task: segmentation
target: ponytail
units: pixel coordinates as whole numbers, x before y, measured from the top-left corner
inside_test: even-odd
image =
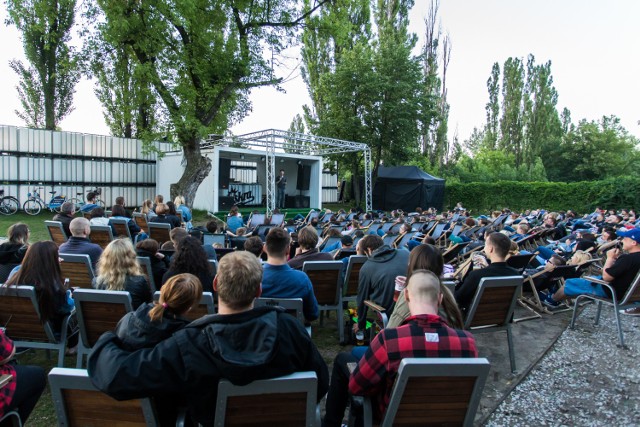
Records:
[[[202,294],[202,286],[200,280],[194,275],[188,273],[184,273],[172,277],[162,286],[159,300],[149,312],[149,316],[152,322],[160,322],[164,316],[165,311],[172,313],[174,318],[183,315],[191,308],[200,302]]]

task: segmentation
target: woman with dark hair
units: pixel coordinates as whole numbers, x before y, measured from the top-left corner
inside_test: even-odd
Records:
[[[439,277],[443,275],[444,261],[440,250],[432,245],[426,244],[422,244],[413,249],[410,254],[407,275],[403,283],[407,284],[414,270],[427,270],[432,272]],[[446,286],[441,286],[441,292],[443,297],[439,315],[444,318],[451,327],[458,329],[463,329],[463,322],[461,313],[456,303],[453,295]],[[398,298],[387,326],[389,328],[399,326],[410,316],[408,306],[404,297],[404,292],[399,292]],[[402,283],[402,279],[396,280]]]
[[[90,215],[90,225],[103,226],[109,226],[109,218],[106,217],[104,209],[100,207],[98,207],[91,210]]]
[[[34,286],[37,298],[42,322],[51,321],[55,332],[60,332],[63,320],[66,315],[70,314],[74,307],[74,303],[70,292],[64,286],[59,261],[58,245],[51,241],[39,241],[30,246],[25,255],[22,264],[14,269],[4,286],[25,285]]]
[[[206,253],[202,245],[198,239],[192,236],[188,236],[178,242],[175,254],[172,256],[169,270],[164,275],[161,283],[165,283],[170,278],[178,274],[185,273],[189,273],[198,277],[205,292],[213,292],[213,272]]]
[[[134,220],[126,216],[126,211],[124,207],[116,204],[112,206],[112,214],[109,223],[110,227],[111,226],[114,237],[117,235],[116,230],[111,220],[112,219],[124,220],[127,221],[127,226],[129,230],[132,240],[135,241],[139,233],[142,240],[148,237],[135,222]]]
[[[28,240],[30,235],[30,231],[27,225],[23,223],[17,223],[10,226],[7,231],[8,240],[0,245],[0,264],[20,264],[22,261],[28,249]]]
[[[150,260],[151,267],[154,283],[159,286],[162,282],[163,276],[167,272],[169,265],[168,258],[162,253],[158,252],[159,248],[158,242],[153,239],[146,239],[136,243],[136,252],[138,257],[148,257]]]
[[[155,213],[158,214],[150,221],[156,223],[165,223],[170,224],[172,229],[181,226],[180,220],[177,216],[169,214],[169,207],[165,204],[158,204],[155,209]]]

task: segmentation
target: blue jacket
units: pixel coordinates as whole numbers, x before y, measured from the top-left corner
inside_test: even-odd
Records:
[[[288,265],[271,265],[267,263],[263,264],[262,297],[269,298],[302,298],[303,302],[303,312],[304,316],[307,321],[312,321],[318,318],[319,314],[318,304],[313,289],[311,282],[306,273],[295,270]]]

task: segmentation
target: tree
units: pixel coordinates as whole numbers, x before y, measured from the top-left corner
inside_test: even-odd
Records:
[[[274,76],[271,65],[263,53],[265,49],[271,50],[275,56],[291,43],[296,27],[329,0],[316,0],[307,8],[293,0],[257,0],[253,1],[213,0],[185,0],[178,2],[163,0],[138,1],[132,0],[117,1],[95,0],[105,18],[99,21],[98,28],[107,42],[130,52],[135,59],[144,81],[148,81],[163,104],[175,136],[183,151],[185,162],[183,174],[177,183],[171,185],[171,199],[180,194],[184,196],[188,205],[192,204],[197,189],[212,168],[211,160],[201,154],[200,143],[203,137],[211,133],[221,134],[234,122],[242,118],[249,109],[248,94],[252,88],[269,85],[276,85],[282,80]]]
[[[71,29],[74,23],[76,0],[7,0],[6,5],[9,16],[7,23],[15,25],[22,34],[23,47],[29,65],[25,66],[20,60],[11,60],[10,67],[20,76],[20,82],[17,88],[23,110],[15,112],[28,126],[54,130],[62,119],[73,110],[73,95],[80,76],[78,57],[69,45]]]
[[[500,105],[499,101],[500,87],[499,78],[500,80],[500,66],[496,61],[492,68],[491,74],[487,82],[487,86],[489,94],[489,101],[485,107],[487,119],[486,128],[486,144],[489,149],[496,149],[499,136],[499,125]]]
[[[516,167],[523,163],[524,127],[524,107],[523,103],[524,89],[524,68],[521,60],[517,58],[510,58],[504,63],[503,70],[502,97],[502,115],[500,121],[500,126],[501,136],[498,142],[498,147],[514,155]]]

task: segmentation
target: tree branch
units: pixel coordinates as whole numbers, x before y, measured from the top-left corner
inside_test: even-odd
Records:
[[[249,28],[274,27],[272,28],[290,28],[296,26],[306,19],[325,4],[330,2],[333,0],[320,0],[315,6],[308,11],[304,13],[299,17],[293,21],[285,22],[257,21],[259,22],[247,22],[243,27],[245,30]]]

